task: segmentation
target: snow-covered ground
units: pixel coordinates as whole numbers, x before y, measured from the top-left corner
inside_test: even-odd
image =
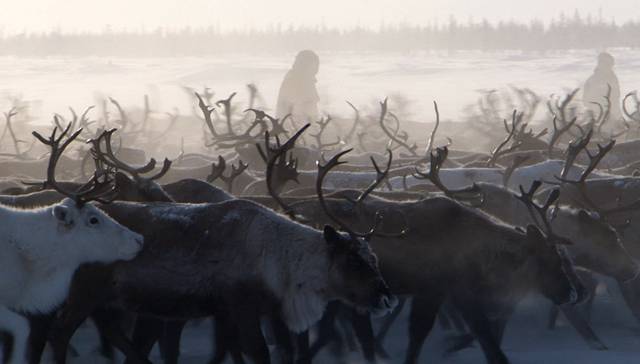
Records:
[[[529,87],[544,96],[561,93],[572,88],[579,87],[590,74],[595,65],[596,51],[564,51],[543,54],[459,52],[450,54],[443,52],[383,53],[321,53],[321,69],[317,79],[324,111],[336,114],[352,115],[344,100],[349,100],[360,106],[368,105],[387,96],[400,95],[410,103],[408,109],[412,119],[429,121],[433,119],[432,100],[438,100],[443,119],[456,119],[460,117],[464,106],[476,101],[480,89],[504,88],[509,85]],[[96,96],[105,95],[115,97],[125,104],[142,105],[142,94],[150,94],[153,108],[158,111],[171,111],[175,105],[186,112],[190,101],[179,86],[187,85],[199,88],[208,85],[220,96],[226,96],[235,90],[244,93],[246,83],[256,83],[264,96],[265,105],[273,107],[281,79],[292,61],[295,54],[269,55],[223,55],[201,58],[190,57],[142,59],[130,58],[65,58],[61,57],[41,58],[0,57],[0,93],[18,93],[31,100],[42,100],[42,114],[49,118],[52,112],[64,112],[69,104],[79,109],[96,102]],[[640,50],[611,50],[617,61],[617,70],[623,93],[640,87]]]
[[[552,331],[546,329],[546,325],[549,306],[548,301],[538,297],[532,297],[521,304],[515,316],[508,325],[503,346],[506,353],[514,364],[602,364],[623,364],[636,363],[640,358],[640,326],[620,300],[618,293],[613,288],[611,293],[602,289],[595,302],[592,319],[594,329],[605,344],[609,347],[609,351],[596,351],[589,349],[572,328],[561,317],[558,327]],[[484,364],[484,358],[478,345],[449,356],[443,356],[445,333],[438,325],[427,339],[421,358],[420,363],[441,364]],[[181,363],[193,364],[206,362],[211,351],[210,325],[207,321],[188,327],[183,337]],[[406,308],[390,332],[385,346],[392,357],[387,363],[402,363],[406,346],[407,328]],[[90,353],[96,346],[95,332],[92,326],[86,325],[74,336],[74,345],[81,355],[70,362],[74,364],[100,364],[102,359]],[[313,362],[318,363],[365,363],[359,353],[348,353],[340,358],[333,357],[327,349]],[[155,362],[161,362],[157,349],[154,349],[151,360]]]

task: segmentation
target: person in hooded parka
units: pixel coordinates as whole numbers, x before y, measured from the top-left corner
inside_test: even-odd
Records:
[[[319,96],[316,87],[316,76],[319,70],[319,58],[317,54],[310,50],[303,50],[297,54],[292,67],[287,73],[281,85],[278,97],[276,112],[277,118],[282,118],[289,114],[291,114],[295,121],[304,122],[312,122],[318,120],[318,108]]]
[[[614,67],[615,61],[613,56],[607,52],[599,53],[598,59],[598,63],[593,73],[586,81],[583,90],[583,101],[586,111],[593,113],[593,117],[598,117],[600,112],[598,106],[593,103],[598,103],[606,108],[605,96],[607,95],[609,85],[611,87],[610,102],[611,100],[610,120],[614,122],[620,120],[621,116],[620,91],[619,81],[614,71]]]

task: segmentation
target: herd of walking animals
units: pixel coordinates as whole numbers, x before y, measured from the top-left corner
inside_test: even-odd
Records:
[[[616,281],[629,309],[640,321],[640,177],[640,140],[632,138],[640,126],[640,103],[633,93],[624,98],[622,120],[609,120],[611,104],[605,95],[597,113],[581,113],[574,100],[578,91],[547,101],[548,128],[531,122],[541,99],[528,90],[517,90],[523,104],[504,120],[495,119],[490,131],[499,137],[490,153],[460,150],[452,139],[437,146],[438,108],[434,130],[425,132],[426,147],[418,149],[385,99],[372,117],[363,117],[351,103],[356,117],[337,121],[326,118],[306,125],[290,117],[276,119],[250,105],[244,113],[232,97],[217,101],[208,90],[194,94],[193,116],[185,116],[204,140],[203,153],[184,153],[160,165],[147,157],[143,149],[161,151],[176,117],[165,131],[152,128],[155,119],[148,107],[134,116],[115,100],[106,101],[118,117],[90,119],[91,107],[67,120],[58,114],[48,131],[33,132],[33,142],[16,132],[15,118],[24,110],[14,108],[6,114],[2,140],[10,141],[16,152],[1,154],[0,300],[4,361],[38,363],[48,342],[55,363],[66,363],[72,335],[89,318],[99,331],[102,355],[113,358],[115,348],[126,356],[126,363],[149,363],[148,354],[157,343],[164,363],[178,363],[181,333],[189,320],[213,317],[212,364],[230,359],[235,363],[310,363],[321,348],[338,340],[359,351],[368,363],[386,357],[384,337],[407,301],[409,315],[405,363],[417,363],[424,342],[436,322],[451,334],[448,351],[460,350],[478,342],[489,364],[510,362],[501,348],[505,327],[519,302],[530,293],[540,293],[552,303],[548,326],[553,326],[560,311],[592,350],[608,349],[591,327],[588,313],[600,275]],[[482,103],[485,116],[493,114],[490,92]]]

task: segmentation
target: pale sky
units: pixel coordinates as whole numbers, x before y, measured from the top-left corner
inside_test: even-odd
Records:
[[[576,8],[584,15],[590,12],[596,17],[601,7],[603,16],[608,19],[613,17],[619,22],[640,17],[637,10],[638,0],[539,0],[533,1],[507,0],[269,0],[66,0],[0,0],[0,28],[7,34],[25,31],[36,32],[57,28],[63,31],[101,31],[108,25],[114,29],[147,30],[160,26],[184,27],[188,25],[199,27],[218,24],[224,30],[266,26],[280,23],[284,25],[312,25],[323,24],[333,27],[350,27],[358,25],[376,27],[383,22],[423,24],[436,19],[446,21],[451,13],[463,22],[472,17],[477,20],[485,17],[492,21],[513,19],[525,22],[533,18],[547,20],[561,12],[571,16]]]

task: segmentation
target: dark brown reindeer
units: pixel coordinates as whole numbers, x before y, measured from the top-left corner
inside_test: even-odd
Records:
[[[505,264],[503,268],[533,260],[533,266],[543,265],[555,268],[541,270],[532,283],[558,303],[570,301],[576,285],[563,269],[571,270],[571,266],[559,256],[554,245],[536,228],[531,227],[526,234],[513,228],[496,224],[485,216],[446,198],[437,198],[401,203],[384,200],[370,196],[358,204],[344,199],[321,198],[322,204],[315,201],[303,201],[282,205],[286,212],[305,219],[313,224],[321,224],[338,219],[345,225],[368,230],[372,221],[379,221],[378,212],[384,212],[385,218],[378,227],[377,231],[387,231],[394,227],[407,225],[407,230],[403,237],[380,234],[371,237],[372,248],[378,253],[383,274],[393,283],[396,293],[413,295],[416,306],[423,308],[413,314],[410,330],[411,338],[407,356],[407,363],[416,362],[422,342],[430,330],[433,320],[444,297],[453,294],[458,298],[459,307],[482,340],[483,348],[493,362],[506,362],[482,312],[465,300],[465,291],[473,288],[479,277],[492,277],[491,269],[499,269],[500,265],[483,263],[483,258],[489,259],[505,249],[505,260],[516,260]],[[330,160],[322,170],[317,187],[320,197],[322,181],[330,168],[338,164],[341,153]],[[542,287],[546,275],[554,276],[554,285]],[[441,281],[461,283],[456,286],[440,286]],[[330,211],[333,217],[328,217],[326,211]],[[425,272],[423,267],[432,267]]]

